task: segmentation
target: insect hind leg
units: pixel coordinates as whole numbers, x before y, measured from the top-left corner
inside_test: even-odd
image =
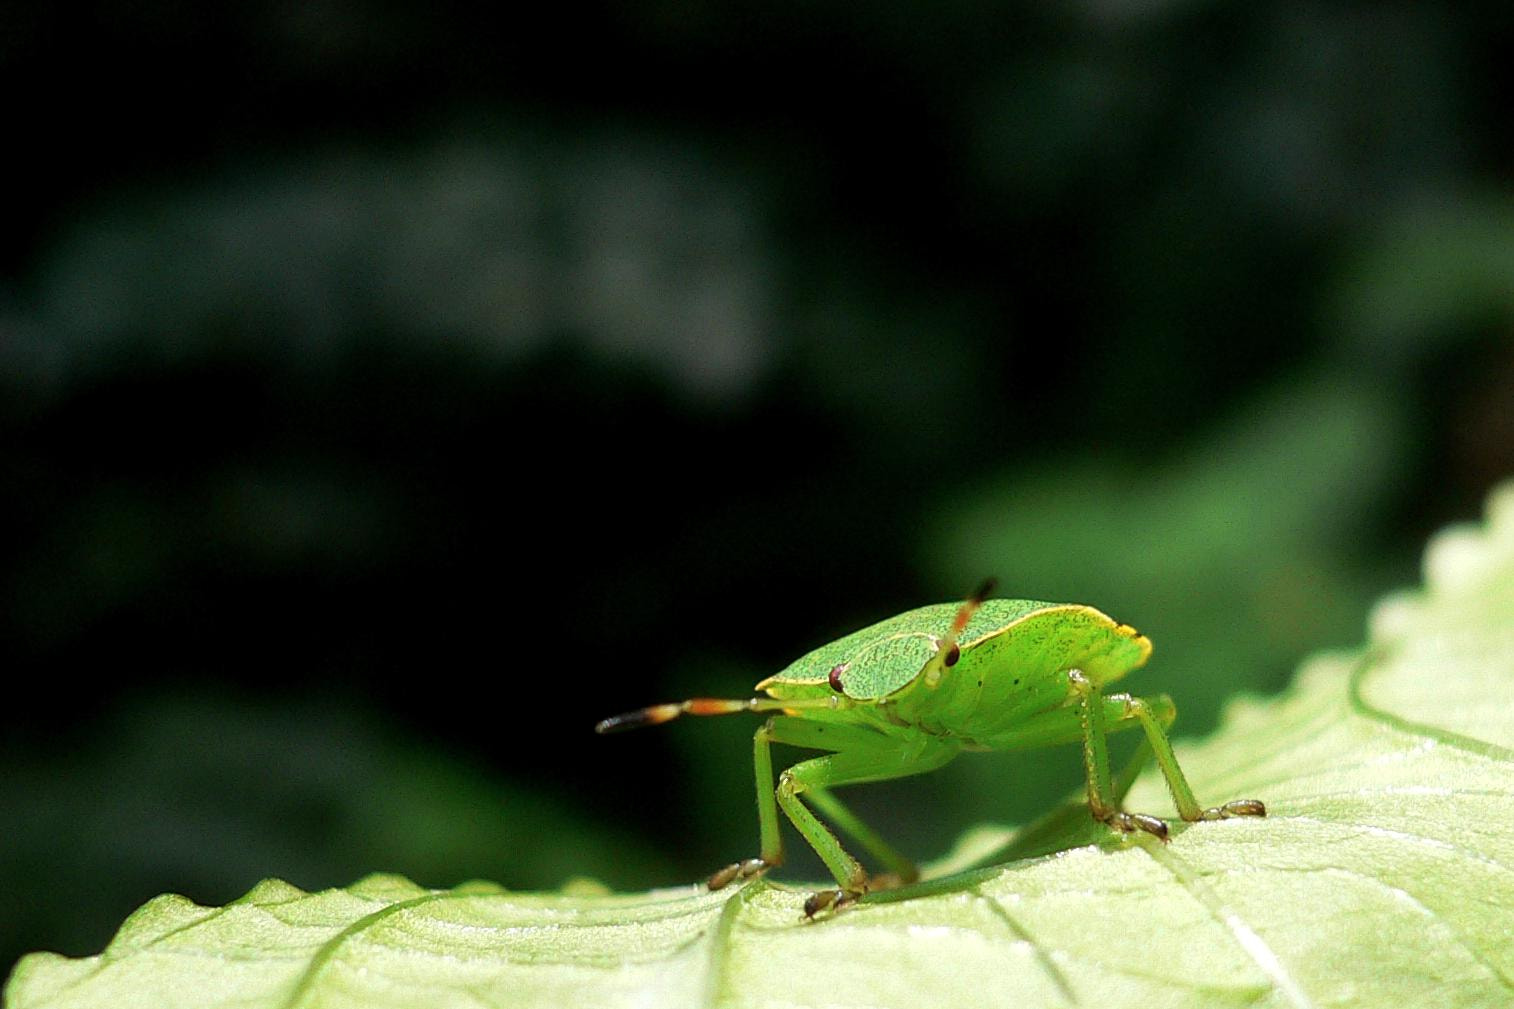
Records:
[[[1141,725],[1182,819],[1186,821],[1213,820],[1242,816],[1266,816],[1262,801],[1251,799],[1236,800],[1206,809],[1199,805],[1177,761],[1166,731],[1177,713],[1164,697],[1157,704],[1129,696],[1104,699],[1097,686],[1082,671],[1074,669],[1068,672],[1070,685],[1078,696],[1090,812],[1095,818],[1123,832],[1145,831],[1166,842],[1169,832],[1166,820],[1145,814],[1129,813],[1119,808],[1111,782],[1106,737],[1110,730],[1105,721],[1105,707],[1108,701],[1123,700],[1123,708],[1118,717],[1120,721],[1135,720]]]
[[[1203,808],[1197,801],[1177,761],[1166,731],[1175,717],[1175,711],[1169,703],[1166,707],[1166,719],[1158,717],[1150,703],[1141,698],[1131,697],[1127,704],[1130,714],[1139,720],[1183,820],[1190,822],[1224,819],[1241,816],[1266,816],[1265,806],[1260,800],[1250,799],[1231,800],[1216,807]]]

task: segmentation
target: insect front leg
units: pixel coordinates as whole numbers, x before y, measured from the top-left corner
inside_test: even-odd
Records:
[[[838,888],[813,894],[805,903],[806,917],[849,904],[868,891],[918,878],[916,866],[888,844],[829,792],[836,786],[909,776],[935,770],[956,757],[958,747],[926,737],[904,743],[868,728],[782,716],[768,720],[753,737],[761,845],[760,857],[728,865],[709,878],[710,889],[716,889],[783,863],[783,848],[777,819],[780,808],[821,858],[838,883]],[[803,796],[838,824],[840,828],[890,869],[893,877],[872,877],[799,797]],[[806,760],[784,771],[773,787],[771,748],[773,742],[837,752]]]
[[[916,867],[830,793],[831,788],[848,784],[890,779],[924,773],[941,767],[957,754],[959,747],[923,735],[906,742],[866,727],[787,716],[772,718],[759,733],[756,750],[763,861],[781,860],[782,852],[776,819],[780,807],[834,875],[839,887],[812,895],[805,903],[806,917],[850,903],[866,892],[918,878]],[[892,872],[889,876],[872,878],[806,804],[811,803]],[[784,771],[773,789],[769,748],[772,742],[836,752],[802,762]],[[740,876],[739,864],[716,873],[727,881]]]
[[[778,804],[829,868],[839,887],[834,890],[820,891],[806,900],[805,913],[808,918],[822,911],[845,906],[871,890],[895,884],[894,880],[870,878],[858,861],[848,853],[833,833],[809,810],[801,799],[840,785],[897,778],[928,772],[944,765],[958,753],[956,747],[925,739],[903,746],[885,736],[861,750],[847,750],[805,761],[782,773],[777,790]],[[868,838],[867,847],[891,853],[885,860],[913,874],[913,865],[886,846],[853,815],[833,799],[821,799],[816,806],[843,810],[842,827],[859,839]]]
[[[760,853],[758,857],[731,863],[710,876],[706,884],[712,890],[718,890],[738,879],[748,879],[784,862],[784,848],[779,826],[779,793],[775,792],[771,748],[774,742],[820,750],[872,750],[884,742],[884,737],[869,729],[832,723],[821,723],[790,716],[769,718],[754,734],[754,762],[760,837]],[[903,880],[911,881],[919,875],[915,867],[822,787],[811,783],[807,792],[813,803],[867,850],[883,862]]]
[[[713,873],[706,882],[709,890],[719,890],[735,880],[749,878],[783,863],[783,848],[778,819],[778,810],[773,784],[771,745],[774,739],[774,724],[780,719],[773,718],[765,722],[754,734],[754,759],[760,839],[760,856],[733,863]]]
[[[888,877],[873,876],[870,881],[872,890],[881,888],[882,884],[890,882],[897,886],[916,882],[919,878],[919,870],[913,861],[896,850],[829,791],[812,785],[805,793],[808,802],[841,831],[889,869]]]

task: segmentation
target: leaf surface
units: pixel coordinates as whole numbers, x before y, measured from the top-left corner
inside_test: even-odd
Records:
[[[341,1007],[693,1006],[750,1007],[1079,1006],[1502,1006],[1514,1004],[1514,497],[1512,485],[1493,496],[1486,525],[1443,532],[1427,551],[1425,589],[1385,600],[1374,613],[1368,645],[1359,654],[1316,657],[1279,699],[1233,702],[1218,734],[1179,751],[1202,801],[1258,796],[1269,805],[1270,817],[1176,827],[1171,843],[1107,836],[1073,805],[1024,830],[977,828],[918,887],[881,894],[828,921],[800,923],[805,891],[762,881],[712,894],[695,887],[611,896],[584,884],[556,894],[511,893],[481,882],[436,892],[391,876],[372,876],[344,889],[310,893],[270,880],[224,908],[205,908],[173,895],[156,898],[130,917],[101,956],[73,960],[42,952],[23,959],[9,980],[6,1004],[16,1009],[136,1006],[337,1009]],[[1130,809],[1168,810],[1160,779],[1148,771],[1132,789]]]

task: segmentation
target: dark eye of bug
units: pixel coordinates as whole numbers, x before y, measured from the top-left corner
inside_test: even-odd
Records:
[[[958,645],[953,644],[946,654],[943,660],[945,666],[949,668],[955,665],[960,660],[960,649]]]
[[[833,667],[829,672],[828,681],[831,688],[838,692],[843,692],[841,677],[847,668],[847,663],[841,663]]]

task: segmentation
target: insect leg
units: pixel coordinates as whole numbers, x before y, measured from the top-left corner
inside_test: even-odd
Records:
[[[1261,801],[1252,799],[1233,800],[1217,807],[1204,808],[1200,806],[1177,761],[1166,731],[1177,714],[1170,701],[1164,697],[1156,699],[1163,703],[1164,711],[1160,713],[1153,710],[1153,705],[1142,698],[1132,697],[1127,702],[1129,713],[1140,721],[1182,819],[1186,821],[1215,820],[1239,816],[1265,816],[1265,806]]]
[[[826,788],[811,785],[805,794],[809,803],[866,851],[881,862],[904,884],[918,879],[918,868],[858,817]],[[880,745],[886,745],[885,738],[869,728],[785,717],[770,720],[775,742],[830,751],[875,749]]]
[[[707,881],[709,890],[719,890],[737,878],[747,879],[771,867],[781,865],[784,857],[782,839],[778,819],[778,808],[774,791],[771,751],[771,744],[774,738],[773,724],[781,719],[771,718],[754,733],[754,764],[759,822],[760,852],[759,857],[733,863],[712,874]]]
[[[759,822],[760,857],[732,863],[712,874],[706,882],[711,890],[718,890],[738,879],[747,879],[769,868],[781,865],[784,859],[783,844],[779,826],[778,800],[774,788],[771,749],[772,742],[832,751],[848,748],[874,749],[884,738],[872,730],[837,724],[824,724],[797,717],[780,716],[768,719],[754,734],[754,764]],[[849,825],[835,818],[849,834],[853,824],[863,833],[853,835],[864,847],[897,872],[910,864],[841,806],[841,817],[850,817]],[[826,800],[839,808],[839,803],[828,795],[814,803],[824,811]]]
[[[1119,809],[1113,794],[1106,737],[1105,702],[1097,686],[1081,670],[1073,669],[1068,672],[1069,683],[1078,696],[1089,807],[1092,814],[1096,819],[1125,832],[1144,830],[1163,840],[1167,839],[1168,831],[1167,824],[1159,818],[1143,814],[1130,814]]]
[[[919,871],[914,862],[896,850],[829,791],[823,788],[811,787],[805,794],[812,805],[867,852],[886,866],[901,885],[918,881]]]
[[[850,902],[870,889],[869,877],[860,864],[844,848],[836,837],[799,798],[805,793],[851,783],[883,780],[920,774],[941,767],[956,755],[958,748],[930,740],[902,747],[884,736],[860,749],[850,749],[805,761],[786,770],[780,777],[776,795],[779,805],[831,871],[840,888],[834,891],[823,891],[806,901],[806,916],[812,916],[820,910]]]

